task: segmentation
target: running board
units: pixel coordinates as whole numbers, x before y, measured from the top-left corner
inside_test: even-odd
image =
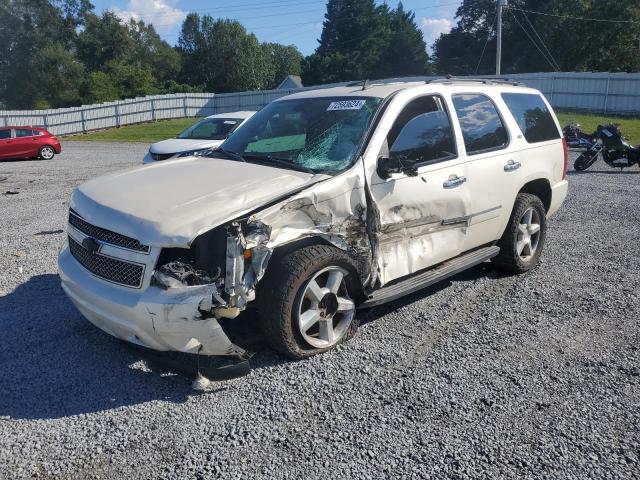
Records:
[[[497,255],[500,250],[498,246],[490,246],[481,248],[454,258],[413,276],[374,291],[367,300],[358,306],[359,309],[369,308],[389,302],[437,283],[470,268],[486,261]]]

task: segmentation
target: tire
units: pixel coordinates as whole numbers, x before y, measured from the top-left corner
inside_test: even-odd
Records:
[[[522,193],[517,195],[510,219],[504,233],[498,244],[501,252],[491,260],[497,267],[512,273],[519,274],[529,271],[537,265],[543,248],[546,236],[546,210],[541,200],[536,195]],[[524,217],[530,213],[530,219]],[[526,242],[528,235],[529,243]],[[535,226],[537,224],[537,232]]]
[[[597,161],[599,154],[598,152],[595,153],[587,151],[582,153],[574,162],[574,169],[577,171],[582,171],[587,169]]]
[[[55,151],[54,148],[48,145],[44,145],[46,146],[42,146],[39,150],[39,158],[43,159],[44,160],[49,160],[53,159],[55,155]]]
[[[270,267],[258,287],[259,318],[262,330],[270,347],[278,352],[295,359],[303,359],[329,350],[353,337],[358,327],[358,320],[355,314],[355,307],[360,289],[358,277],[354,263],[346,253],[334,247],[323,245],[312,245],[290,252],[279,258],[273,258]],[[341,273],[342,278],[336,289],[329,289],[329,279],[336,281]],[[303,331],[301,318],[307,318],[311,327]],[[311,286],[312,282],[321,287],[323,294],[317,295],[320,291]],[[345,311],[346,306],[353,309],[349,312]]]
[[[577,171],[582,171],[586,169],[587,168],[586,163],[586,161],[584,157],[584,154],[581,154],[574,162],[574,170]]]

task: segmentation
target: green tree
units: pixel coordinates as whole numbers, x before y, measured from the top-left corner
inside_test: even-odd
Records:
[[[303,57],[299,50],[293,45],[283,45],[276,43],[264,43],[262,47],[266,50],[266,54],[271,57],[273,65],[274,74],[269,86],[275,87],[279,84],[289,75],[300,75],[302,66]]]
[[[36,52],[32,61],[33,69],[32,76],[29,80],[38,86],[32,101],[41,108],[48,108],[81,104],[80,88],[84,77],[84,68],[70,52],[61,44],[56,43],[47,46]]]
[[[304,84],[330,83],[349,80],[368,78],[372,79],[412,75],[424,75],[430,72],[429,59],[423,37],[416,23],[413,12],[405,11],[401,2],[396,9],[390,9],[385,5],[376,6],[373,0],[329,0],[318,49],[304,60],[302,76]]]
[[[55,65],[42,63],[43,56],[42,51],[48,47],[58,45],[73,53],[78,28],[82,26],[87,13],[92,7],[88,1],[82,0],[3,0],[0,4],[0,102],[11,108],[31,108],[38,99],[42,100],[41,89],[36,78],[40,74],[39,69],[54,69]],[[53,54],[53,50],[49,50],[47,54]],[[70,67],[70,63],[66,63],[66,67]]]
[[[104,72],[100,71],[94,71],[89,74],[82,86],[81,90],[81,94],[84,103],[92,104],[118,100],[121,96],[118,87],[113,80],[111,76]]]
[[[129,61],[142,67],[148,68],[152,70],[156,79],[160,83],[175,79],[179,73],[181,65],[181,61],[180,54],[159,36],[152,24],[146,24],[142,21],[137,21],[131,20],[128,25],[129,33],[132,39],[133,47],[129,55]]]
[[[388,41],[381,54],[375,76],[379,78],[397,77],[415,75],[428,75],[431,71],[427,47],[421,32],[415,21],[415,14],[410,11],[405,11],[403,6],[400,2],[396,9],[387,13],[390,34]]]
[[[383,48],[388,42],[390,35],[386,7],[376,7],[374,0],[329,0],[319,44],[315,52],[305,59],[302,73],[303,83],[307,85],[336,82],[370,77],[377,69]]]
[[[122,63],[114,61],[106,65],[106,72],[117,87],[120,98],[130,98],[157,93],[156,84],[153,74],[150,69],[127,63]]]
[[[502,71],[508,73],[551,71],[557,68],[566,71],[640,71],[640,53],[636,38],[640,31],[640,4],[635,0],[512,0],[504,13]],[[493,73],[495,62],[495,30],[496,4],[494,0],[464,0],[456,14],[458,21],[450,33],[442,35],[436,42],[434,49],[436,66],[440,73],[473,74],[478,65],[482,50],[488,38],[486,50],[477,73]],[[638,23],[580,21],[576,17],[604,20],[630,20]],[[522,10],[543,12],[547,15],[530,13]]]
[[[238,21],[215,19],[207,15],[201,17],[197,14],[189,14],[183,24],[178,43],[178,49],[183,57],[183,65],[180,78],[184,82],[193,85],[202,85],[206,90],[216,92],[228,92],[269,88],[275,75],[273,62],[266,49],[262,48],[254,34],[247,33],[245,28]]]
[[[77,43],[77,55],[89,71],[104,71],[109,62],[121,62],[133,51],[135,44],[128,28],[114,12],[106,11],[100,16],[91,13],[87,16],[85,29],[80,33]]]

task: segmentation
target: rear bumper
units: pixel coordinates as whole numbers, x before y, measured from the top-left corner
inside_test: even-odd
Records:
[[[561,205],[564,201],[567,195],[568,191],[568,181],[565,179],[552,186],[551,204],[547,213],[547,217],[549,217],[555,213],[559,209]]]
[[[246,353],[231,342],[215,318],[206,318],[199,309],[201,302],[211,295],[208,286],[189,287],[165,290],[154,286],[138,289],[123,287],[109,283],[94,276],[82,267],[71,254],[68,247],[61,251],[58,260],[59,273],[63,289],[74,305],[90,322],[110,335],[135,344],[161,351],[167,350],[208,355],[227,355],[240,356]]]
[[[60,154],[62,152],[62,148],[60,143],[54,143],[56,144],[52,144],[52,148],[53,147],[56,154]]]

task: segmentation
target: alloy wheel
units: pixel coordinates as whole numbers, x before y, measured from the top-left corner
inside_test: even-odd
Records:
[[[304,340],[313,347],[320,348],[327,348],[337,344],[344,336],[354,319],[356,310],[354,301],[350,298],[345,280],[348,273],[345,269],[331,266],[321,270],[314,275],[305,285],[298,301],[297,318],[297,325]]]
[[[52,147],[47,146],[43,147],[42,147],[40,151],[40,155],[43,159],[47,160],[52,159],[55,153]]]
[[[523,261],[528,261],[533,257],[538,247],[540,239],[540,216],[536,209],[530,206],[524,213],[519,221],[516,245],[516,249],[518,254]]]

